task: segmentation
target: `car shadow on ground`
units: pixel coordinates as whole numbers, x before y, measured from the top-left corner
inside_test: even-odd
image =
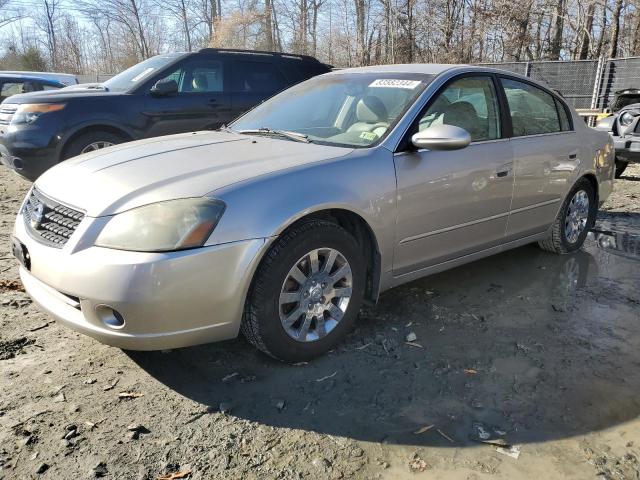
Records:
[[[169,352],[128,352],[132,359],[156,380],[203,405],[202,414],[218,410],[221,404],[233,415],[263,424],[342,436],[367,441],[417,445],[460,446],[478,445],[473,439],[482,428],[511,442],[536,442],[603,429],[637,417],[640,413],[640,328],[637,315],[640,299],[631,273],[640,266],[635,257],[618,255],[599,243],[597,234],[591,234],[586,249],[571,255],[558,256],[542,252],[534,246],[526,246],[384,292],[377,307],[363,310],[357,328],[337,350],[308,364],[292,366],[269,359],[241,339]],[[417,335],[416,346],[405,343],[408,333]],[[424,433],[414,433],[432,424]]]

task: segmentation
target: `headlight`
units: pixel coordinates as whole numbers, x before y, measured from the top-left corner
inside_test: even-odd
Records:
[[[140,207],[115,215],[109,220],[96,240],[96,246],[132,251],[157,252],[181,250],[202,246],[215,228],[225,209],[225,204],[218,200],[203,198],[190,198],[161,202]]]
[[[61,110],[65,108],[65,104],[20,104],[13,117],[11,123],[14,124],[30,124],[34,122],[43,114]]]
[[[622,126],[629,126],[633,121],[635,117],[631,113],[627,112],[625,112],[620,116],[619,121]]]

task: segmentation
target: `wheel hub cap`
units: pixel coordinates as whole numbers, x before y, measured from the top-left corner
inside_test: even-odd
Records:
[[[343,318],[352,294],[352,273],[349,263],[339,251],[331,248],[319,248],[312,251],[299,259],[290,270],[282,286],[279,301],[279,312],[282,325],[289,336],[300,342],[311,342],[321,339],[334,329]]]
[[[572,198],[568,206],[565,221],[565,237],[569,243],[576,243],[585,229],[587,225],[589,214],[589,198],[587,193],[583,190],[578,190]]]

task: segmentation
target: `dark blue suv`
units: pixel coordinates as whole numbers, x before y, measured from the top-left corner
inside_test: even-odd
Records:
[[[79,154],[133,140],[176,133],[218,128],[279,91],[316,75],[330,71],[331,67],[309,56],[267,52],[215,49],[203,49],[198,52],[159,55],[142,62],[101,84],[81,84],[55,91],[28,93],[11,97],[0,104],[0,161],[25,178],[33,180],[53,165]]]

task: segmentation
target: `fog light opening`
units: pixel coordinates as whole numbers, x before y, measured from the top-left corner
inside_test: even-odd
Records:
[[[102,322],[108,327],[114,329],[120,329],[124,327],[125,321],[122,315],[111,307],[107,305],[99,305],[95,307],[96,313]]]
[[[14,157],[12,161],[13,167],[18,170],[22,170],[23,168],[23,163],[21,159],[16,157]]]

